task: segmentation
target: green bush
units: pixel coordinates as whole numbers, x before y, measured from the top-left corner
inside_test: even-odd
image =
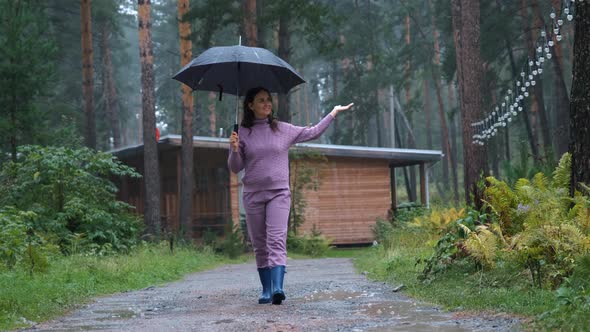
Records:
[[[242,235],[242,231],[240,225],[236,225],[232,227],[234,228],[228,227],[226,234],[222,239],[218,241],[216,245],[216,249],[229,258],[234,259],[240,256],[244,251],[244,247]]]
[[[53,246],[49,244],[38,234],[32,229],[32,222],[36,217],[35,213],[28,211],[20,211],[12,207],[7,207],[0,210],[0,263],[6,268],[11,270],[18,266],[26,269],[30,275],[36,272],[42,272],[46,270],[49,264],[48,259],[49,255],[55,251]]]
[[[313,257],[321,257],[326,255],[331,246],[331,241],[325,238],[316,228],[315,224],[314,224],[311,232],[300,236],[296,235],[292,232],[288,232],[287,245],[287,249],[295,253],[306,255]]]
[[[556,292],[556,296],[558,300],[558,306],[555,308],[542,314],[539,319],[540,327],[550,330],[573,331],[578,331],[590,327],[590,315],[587,314],[590,312],[590,256],[584,256],[578,259],[578,263],[571,277],[566,279],[562,286]]]
[[[378,217],[376,223],[372,227],[372,231],[374,235],[375,241],[377,241],[377,244],[381,246],[386,249],[390,249],[393,244],[393,236],[394,228],[392,223],[388,221]]]
[[[33,212],[37,217],[31,220],[30,226],[35,233],[41,234],[48,240],[59,245],[63,253],[75,253],[79,251],[90,251],[102,254],[112,251],[127,251],[136,243],[142,224],[140,220],[130,212],[131,206],[116,200],[117,187],[110,181],[110,177],[123,176],[140,177],[133,169],[122,164],[110,154],[98,152],[86,148],[76,149],[57,147],[24,146],[20,148],[18,161],[6,163],[0,173],[0,206],[13,206],[16,210]]]

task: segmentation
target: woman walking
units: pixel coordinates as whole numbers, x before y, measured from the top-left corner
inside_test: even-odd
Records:
[[[233,132],[230,138],[230,151],[228,159],[228,166],[234,174],[245,169],[243,180],[243,201],[246,213],[247,228],[254,251],[259,275],[262,286],[262,293],[258,301],[260,304],[265,303],[281,304],[286,297],[283,290],[283,283],[286,261],[286,244],[288,220],[291,202],[291,195],[289,187],[289,171],[288,148],[294,144],[318,138],[328,127],[337,114],[352,107],[352,103],[346,106],[337,106],[314,127],[300,127],[275,120],[272,108],[272,99],[268,90],[262,87],[248,90],[243,103],[244,116],[238,133]]]

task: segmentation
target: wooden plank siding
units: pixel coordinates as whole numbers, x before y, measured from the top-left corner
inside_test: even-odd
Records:
[[[226,164],[227,158],[227,152],[216,149],[195,149],[194,162],[193,211],[193,234],[195,238],[200,238],[206,230],[222,235],[227,227],[231,225],[230,197],[228,192],[230,177]],[[178,164],[180,147],[159,152],[159,156],[161,168],[161,199],[162,231],[167,232],[177,233],[179,226],[178,212],[179,208],[179,187]],[[142,215],[144,210],[144,185],[142,179],[126,179],[119,181],[119,188],[126,188],[125,192],[119,191],[119,199],[133,205],[137,214]],[[143,174],[143,163],[141,155],[133,158],[121,158],[126,164],[135,168],[139,173]],[[120,182],[127,182],[123,186]]]
[[[308,204],[305,215],[306,221],[300,228],[300,232],[310,232],[314,226],[325,236],[332,240],[334,244],[349,244],[368,243],[373,241],[372,227],[378,218],[385,218],[391,205],[391,196],[389,184],[389,168],[387,160],[371,159],[363,159],[344,157],[328,157],[328,161],[323,163],[315,161],[309,164],[320,169],[320,179],[321,183],[318,191],[306,191],[305,195]]]

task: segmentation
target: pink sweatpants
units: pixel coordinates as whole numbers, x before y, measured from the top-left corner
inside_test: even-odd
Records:
[[[256,258],[256,263],[258,268],[272,267],[282,265],[286,265],[287,256],[286,249],[287,227],[291,201],[291,195],[289,189],[272,190],[255,192],[244,192],[243,197],[244,207],[246,211],[246,219],[248,231],[252,244]]]

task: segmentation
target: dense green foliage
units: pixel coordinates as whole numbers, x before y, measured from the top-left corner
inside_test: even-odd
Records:
[[[18,161],[6,163],[0,173],[0,206],[6,207],[2,214],[5,227],[12,229],[14,234],[25,233],[41,242],[57,245],[63,253],[72,254],[89,251],[100,253],[108,253],[112,251],[127,251],[137,242],[142,223],[131,212],[131,206],[116,200],[117,189],[110,177],[130,176],[135,177],[139,176],[134,170],[122,164],[110,154],[95,152],[86,148],[76,149],[53,147],[25,146],[19,150]]]
[[[458,218],[447,218],[458,214],[453,208],[440,212],[436,210],[415,218],[414,222],[396,223],[377,221],[374,231],[384,253],[370,259],[383,260],[382,278],[389,273],[396,279],[413,284],[411,292],[447,305],[479,309],[501,309],[512,312],[538,316],[536,323],[538,328],[562,328],[566,330],[578,330],[590,323],[587,313],[590,303],[588,293],[590,264],[590,198],[578,192],[572,199],[569,195],[570,154],[564,154],[550,179],[542,173],[533,174],[532,179],[519,178],[513,186],[492,177],[486,179],[484,212],[469,209]],[[466,299],[455,301],[443,297],[453,290],[465,292],[468,287],[475,287],[485,300],[477,300],[468,295]],[[550,305],[535,306],[527,309],[516,306],[525,304],[517,300],[512,292],[523,293],[529,304],[537,300],[549,301]],[[414,242],[402,237],[419,237],[424,242]],[[457,285],[451,278],[458,278],[467,285]],[[433,287],[441,291],[436,295],[431,293]],[[547,299],[550,293],[555,294],[551,299]],[[413,258],[414,266],[408,265]]]

